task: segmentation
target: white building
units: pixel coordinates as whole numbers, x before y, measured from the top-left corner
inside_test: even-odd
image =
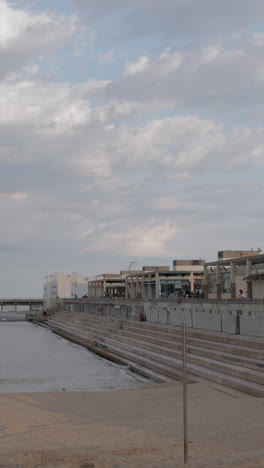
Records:
[[[62,298],[81,297],[88,294],[88,279],[84,277],[81,273],[75,272],[70,275],[64,275],[66,274],[56,272],[52,274],[45,277],[44,282],[44,310],[48,309],[52,305],[52,301],[57,298]]]

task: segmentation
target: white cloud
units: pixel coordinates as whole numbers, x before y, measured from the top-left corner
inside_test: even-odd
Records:
[[[143,71],[144,70],[148,67],[149,59],[148,57],[142,56],[135,62],[130,62],[126,63],[124,71],[124,76],[127,76],[136,74]]]
[[[129,100],[136,102],[160,101],[161,104],[168,103],[187,108],[204,108],[209,107],[218,112],[230,109],[234,112],[238,110],[241,117],[241,108],[247,111],[254,106],[257,108],[264,98],[264,41],[261,34],[251,36],[248,40],[237,43],[233,48],[225,48],[222,44],[208,45],[200,49],[193,49],[177,50],[167,49],[155,58],[144,56],[133,62],[125,64],[123,77],[112,82],[102,91],[102,96],[112,100]]]
[[[61,84],[56,84],[34,81],[25,80],[12,83],[0,82],[0,125],[19,125],[23,126],[30,125],[43,133],[45,131],[64,133],[68,132],[72,129],[81,127],[90,122],[93,112],[87,98],[93,96],[94,92],[106,85],[108,82],[88,82],[84,84],[73,86],[67,83]]]
[[[61,45],[73,35],[77,31],[78,25],[78,20],[76,16],[68,17],[61,17],[46,13],[34,13],[28,10],[15,7],[9,2],[5,0],[0,0],[0,58],[1,64],[0,79],[7,76],[12,72],[19,70],[22,68],[35,57],[52,50]]]
[[[87,252],[91,250],[100,252],[119,251],[121,250],[124,255],[139,257],[154,257],[162,255],[166,256],[170,254],[169,244],[173,239],[175,242],[178,229],[169,220],[161,224],[157,224],[153,221],[149,221],[136,227],[127,226],[124,231],[120,225],[119,232],[115,233],[111,232],[107,232],[96,236],[96,242],[91,242],[90,238],[86,248]]]
[[[110,158],[101,154],[96,148],[92,148],[92,151],[87,150],[87,153],[79,156],[77,155],[72,162],[73,170],[77,172],[77,174],[87,175],[90,178],[101,179],[101,178],[105,179],[106,178],[108,179],[112,177],[112,170],[110,162]]]
[[[116,145],[117,153],[121,157],[126,156],[126,165],[133,166],[141,165],[145,167],[150,164],[157,168],[167,168],[170,175],[175,174],[176,178],[182,170],[191,173],[194,168],[199,166],[203,160],[224,144],[226,137],[224,132],[222,126],[210,121],[200,119],[194,116],[177,116],[173,117],[150,121],[144,126],[132,130],[128,127],[124,127],[119,130],[119,137]]]
[[[7,200],[22,201],[27,200],[30,198],[30,194],[29,193],[15,192],[11,193],[7,192],[0,192],[0,200]]]
[[[125,64],[123,75],[124,77],[137,74],[141,75],[147,72],[151,76],[154,78],[157,77],[161,78],[164,75],[168,74],[177,70],[183,62],[184,58],[185,58],[183,53],[171,51],[168,47],[165,51],[160,54],[159,58],[155,61],[151,61],[149,57],[145,56],[138,57],[140,58],[134,62],[129,62]]]
[[[190,177],[200,168],[218,166],[223,162],[228,170],[246,163],[249,156],[253,165],[263,164],[263,127],[242,129],[238,127],[231,131],[226,131],[223,125],[211,119],[207,119],[192,115],[164,117],[152,120],[147,113],[159,106],[154,102],[148,103],[149,107],[140,102],[114,101],[102,106],[92,105],[90,99],[99,87],[108,83],[88,85],[52,84],[34,81],[23,81],[12,84],[1,83],[0,88],[0,162],[31,163],[42,158],[47,162],[63,161],[78,174],[98,179],[110,179],[114,175],[125,177],[127,169],[140,177],[140,170],[147,171],[150,163],[153,171],[165,171],[166,177],[184,179]],[[124,118],[147,115],[147,123],[125,123]]]
[[[11,196],[11,200],[21,201],[23,200],[27,200],[29,198],[29,194],[25,193],[21,193],[17,192],[18,193],[13,193]]]
[[[263,52],[264,42],[262,34],[255,34],[246,41],[236,41],[232,48],[224,41],[217,39],[195,49],[190,46],[179,49],[164,46],[158,54],[153,49],[151,54],[141,49],[138,60],[130,60],[127,56],[120,78],[110,81],[93,79],[75,84],[66,81],[54,83],[41,79],[39,66],[30,62],[32,58],[61,44],[79,28],[75,19],[16,9],[9,3],[0,0],[0,5],[7,7],[10,30],[0,44],[0,53],[11,59],[4,69],[5,73],[26,66],[26,77],[0,82],[0,154],[1,176],[0,217],[5,220],[0,235],[0,252],[39,250],[38,264],[47,263],[49,271],[61,269],[80,269],[83,264],[86,275],[106,270],[119,270],[128,263],[128,258],[146,259],[160,263],[183,255],[188,257],[205,256],[222,248],[221,243],[224,238],[223,226],[232,233],[226,235],[226,239],[240,244],[222,247],[244,248],[243,241],[251,238],[249,223],[243,230],[245,237],[241,240],[241,226],[246,217],[253,221],[257,247],[263,229],[261,200],[264,194],[261,179],[264,161],[264,126],[241,125],[237,118],[228,126],[218,109],[236,109],[236,114],[228,114],[231,122],[233,115],[240,116],[243,105],[256,111],[258,104],[263,105]],[[186,3],[175,0],[172,4],[165,0],[162,5],[169,11],[183,12]],[[109,63],[115,58],[109,44],[103,46],[102,62]],[[132,4],[141,12],[151,5],[146,0],[136,1]],[[153,0],[151,4],[155,25],[161,2]],[[246,7],[243,1],[236,28],[250,23],[241,20]],[[105,3],[99,0],[98,5],[109,9],[122,3],[116,1]],[[210,18],[203,9],[202,25]],[[191,1],[190,5],[196,12],[199,4]],[[220,30],[221,18],[217,18],[216,32]],[[96,52],[94,65],[98,68],[98,56]],[[131,18],[131,25],[135,28],[135,18]],[[187,30],[192,19],[188,15]],[[153,27],[147,23],[146,33]],[[199,33],[197,25],[193,33]],[[207,26],[207,34],[212,25]]]

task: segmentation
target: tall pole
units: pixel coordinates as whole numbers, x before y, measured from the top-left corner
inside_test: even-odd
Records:
[[[184,464],[187,465],[188,463],[188,437],[187,416],[187,387],[186,366],[186,322],[182,322],[182,349],[183,371],[183,412],[184,434]]]

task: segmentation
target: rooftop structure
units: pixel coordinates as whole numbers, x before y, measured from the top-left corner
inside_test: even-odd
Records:
[[[243,257],[259,255],[261,251],[261,249],[254,250],[252,249],[248,251],[242,250],[244,251],[238,250],[228,250],[218,251],[218,260],[226,260],[234,258],[239,258]]]
[[[170,271],[170,267],[168,266],[143,266],[142,271],[146,272],[149,271],[151,272],[156,271]]]

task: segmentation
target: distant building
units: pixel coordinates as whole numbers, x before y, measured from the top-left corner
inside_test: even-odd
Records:
[[[204,270],[205,260],[199,259],[198,260],[194,259],[188,260],[173,260],[173,271],[174,271],[178,281],[189,281],[189,291],[193,293],[198,296],[202,294],[203,290],[203,284]]]
[[[110,273],[105,273],[88,279],[88,285],[89,297],[92,298],[117,297],[125,297],[125,282],[126,272],[120,272],[120,274]]]
[[[130,274],[126,276],[126,298],[135,298],[139,297],[144,299],[163,298],[172,297],[183,294],[191,294],[202,295],[202,289],[203,273],[205,260],[173,260],[173,271],[171,271],[169,266],[155,266],[143,267],[142,272],[130,272]]]
[[[88,279],[89,298],[117,297],[121,297],[134,299],[137,298],[149,299],[154,298],[165,298],[180,295],[185,292],[187,294],[194,293],[198,295],[202,293],[202,288],[203,272],[205,260],[176,260],[172,263],[174,268],[172,272],[169,266],[143,266],[142,270],[124,270],[117,274],[109,273],[96,276]]]
[[[53,301],[57,298],[62,298],[81,297],[88,294],[88,279],[84,277],[81,273],[75,272],[70,275],[66,275],[62,273],[57,272],[52,274],[45,277],[44,282],[44,309],[48,308],[52,305],[52,301]]]
[[[206,298],[213,299],[234,299],[239,297],[239,289],[247,293],[247,297],[256,299],[260,298],[264,298],[264,255],[259,253],[262,251],[260,249],[253,251],[222,251],[218,253],[218,260],[214,262],[205,263],[204,280],[204,293]]]

